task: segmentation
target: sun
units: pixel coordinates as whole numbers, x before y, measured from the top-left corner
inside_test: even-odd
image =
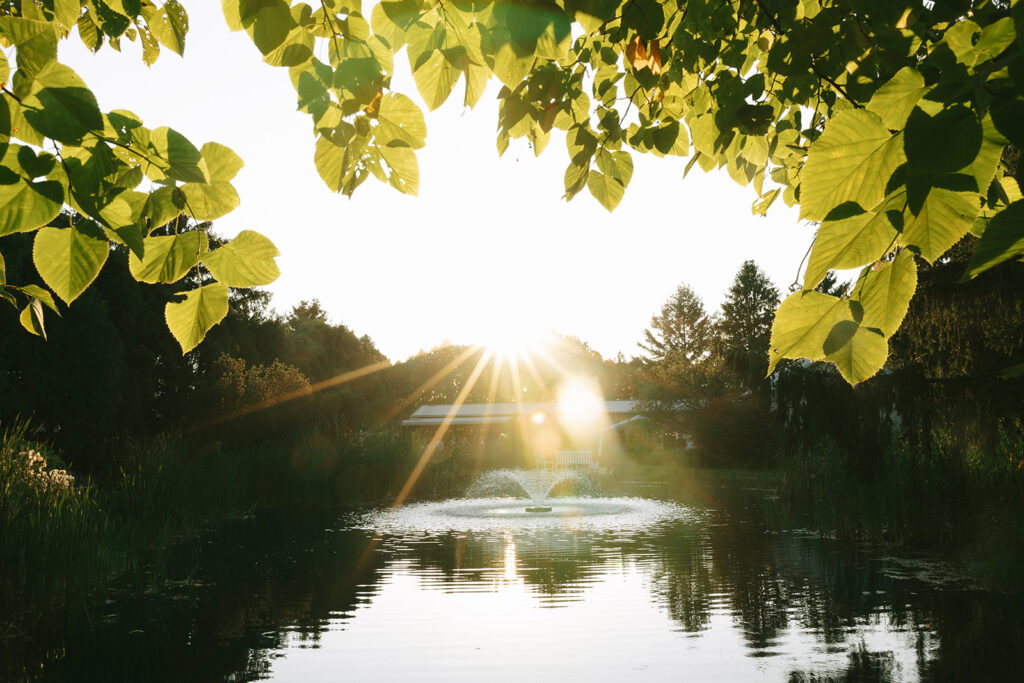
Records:
[[[494,318],[487,321],[482,331],[480,343],[492,354],[499,359],[508,359],[525,357],[540,346],[543,336],[543,331],[529,322],[511,317],[506,318]]]

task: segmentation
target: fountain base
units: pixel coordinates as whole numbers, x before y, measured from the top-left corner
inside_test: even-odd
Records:
[[[525,508],[525,512],[531,512],[535,513],[542,512],[548,512],[552,511],[552,507],[540,506],[531,506]]]

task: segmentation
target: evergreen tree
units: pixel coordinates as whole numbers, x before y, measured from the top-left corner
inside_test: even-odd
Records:
[[[659,314],[652,317],[651,327],[644,330],[644,340],[637,344],[646,352],[644,359],[648,364],[657,363],[681,364],[691,366],[705,358],[710,353],[713,335],[713,326],[702,301],[687,284],[680,284],[673,295],[664,303]]]
[[[748,386],[755,387],[764,376],[768,365],[768,351],[775,310],[779,304],[779,291],[752,259],[743,263],[734,280],[722,305],[722,316],[717,324],[724,357]]]

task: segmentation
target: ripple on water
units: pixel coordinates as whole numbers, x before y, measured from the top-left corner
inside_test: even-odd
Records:
[[[554,498],[544,503],[552,508],[550,512],[526,512],[527,500],[512,498],[470,498],[411,504],[367,513],[357,522],[360,527],[379,533],[398,534],[429,532],[487,531],[507,529],[522,530],[560,529],[606,531],[646,531],[659,524],[677,521],[696,521],[701,515],[693,509],[676,503],[632,497],[607,497],[603,498]]]

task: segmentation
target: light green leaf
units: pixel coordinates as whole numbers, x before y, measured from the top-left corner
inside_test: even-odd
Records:
[[[180,190],[184,193],[186,207],[197,221],[205,221],[214,220],[227,214],[237,208],[240,202],[238,195],[231,183],[222,181],[215,181],[208,183],[187,183],[181,186]]]
[[[778,362],[784,358],[798,359],[825,360],[824,344],[834,326],[844,320],[853,320],[848,301],[812,290],[806,290],[793,293],[783,301],[776,312],[771,332],[768,375],[772,373]]]
[[[53,311],[59,314],[56,304],[50,292],[42,287],[30,284],[14,288],[18,289],[27,295],[38,300]]]
[[[68,31],[76,25],[82,12],[82,3],[78,0],[54,0],[54,13],[57,19]]]
[[[437,109],[448,97],[452,91],[459,77],[459,73],[440,51],[435,52],[412,73],[419,92],[430,110]]]
[[[905,201],[905,193],[901,192],[889,198],[870,211],[849,218],[822,222],[815,238],[804,279],[803,289],[812,289],[818,285],[830,269],[840,270],[854,268],[879,260],[894,243],[897,232],[886,213],[892,210],[902,214]]]
[[[846,202],[853,202],[865,209],[878,205],[884,197],[885,188],[892,173],[905,160],[901,135],[891,135],[878,116],[865,110],[847,110],[841,112],[830,120],[821,136],[810,147],[806,162],[800,173],[801,218],[820,221],[825,219],[832,210]]]
[[[866,106],[868,110],[878,115],[885,127],[891,130],[899,130],[904,127],[911,112],[920,100],[929,91],[925,86],[924,79],[920,72],[912,67],[906,66],[899,71],[874,94]]]
[[[907,215],[900,239],[901,244],[913,248],[930,263],[934,263],[939,257],[969,231],[976,216],[980,209],[980,200],[977,194],[966,192],[957,192],[941,188],[933,188],[927,196],[917,216]]]
[[[199,263],[200,255],[208,250],[208,239],[205,231],[197,230],[175,235],[146,237],[143,241],[144,245],[143,258],[141,259],[133,253],[129,253],[129,270],[136,280],[148,283],[171,283],[180,279]]]
[[[244,230],[232,240],[221,247],[208,252],[202,258],[202,262],[216,279],[230,287],[246,287],[266,285],[276,280],[281,273],[274,259],[281,254],[268,238],[257,232]]]
[[[861,324],[857,320],[850,301],[810,290],[796,292],[788,297],[777,310],[771,336],[768,374],[772,372],[781,359],[786,358],[833,362],[847,382],[856,383],[869,378],[882,368],[887,354],[887,342],[881,332]]]
[[[95,97],[83,81],[72,69],[57,62],[51,62],[38,73],[29,93],[22,103],[26,120],[38,131],[47,137],[68,144],[76,144],[88,132],[103,129],[103,119]]]
[[[38,299],[32,298],[29,303],[22,311],[19,317],[20,323],[26,330],[35,335],[40,336],[46,339],[42,305]]]
[[[4,160],[5,167],[0,167],[0,235],[31,231],[46,225],[58,215],[64,200],[64,189],[58,181],[28,181],[5,166],[11,162],[11,152],[16,146],[12,146]]]
[[[227,285],[215,282],[186,293],[183,302],[170,302],[165,305],[165,321],[172,334],[182,347],[184,354],[196,347],[203,339],[208,331],[226,316],[229,306],[228,300],[229,292]]]
[[[1004,261],[1024,255],[1024,200],[1017,200],[994,216],[989,222],[980,241],[976,247],[967,271],[967,277],[972,278]]]
[[[36,235],[33,247],[33,260],[37,270],[44,281],[59,297],[69,304],[81,294],[93,281],[102,269],[109,253],[109,246],[107,240],[87,234],[76,227],[60,228],[47,227],[39,230]]]
[[[390,146],[406,146],[417,149],[424,147],[427,129],[422,112],[416,104],[407,96],[397,93],[390,93],[381,99],[378,117],[379,125],[376,130],[375,135],[379,144]]]
[[[189,29],[187,13],[177,0],[165,0],[162,7],[149,23],[149,27],[153,35],[161,43],[179,55],[183,55],[185,44],[186,35]]]
[[[893,261],[876,263],[865,275],[853,298],[861,303],[863,310],[863,317],[860,322],[864,327],[880,329],[886,337],[892,336],[898,329],[907,312],[910,301],[916,291],[917,281],[917,269],[912,252],[902,249]]]
[[[142,216],[149,219],[151,229],[161,227],[181,214],[185,208],[184,197],[179,188],[170,186],[166,186],[158,189],[149,194],[142,209]]]
[[[587,183],[588,188],[592,196],[599,201],[600,204],[610,212],[616,208],[623,198],[625,188],[620,182],[603,173],[596,171],[591,171],[588,176]]]
[[[18,47],[42,35],[54,35],[54,26],[46,21],[9,16],[0,16],[0,36],[14,46]]]
[[[204,182],[208,180],[200,166],[202,155],[189,140],[176,131],[167,127],[159,127],[150,132],[148,147],[150,152],[149,159],[155,163],[144,163],[144,171],[150,179],[160,181],[168,178],[185,182]]]
[[[388,165],[392,171],[389,175],[389,183],[401,192],[414,196],[418,194],[419,180],[419,172],[417,159],[414,151],[406,147],[379,147],[380,155]]]
[[[340,192],[345,178],[349,170],[346,153],[346,149],[335,144],[332,139],[323,135],[317,142],[315,150],[314,163],[317,170],[329,189],[334,192]]]
[[[780,188],[775,188],[760,196],[752,205],[752,213],[755,215],[766,216],[767,211],[780,194]]]
[[[859,323],[853,320],[843,320],[833,327],[825,341],[823,348],[825,353],[824,360],[834,363],[842,376],[849,384],[855,384],[868,379],[876,374],[884,365],[888,352],[887,340],[879,330]]]

